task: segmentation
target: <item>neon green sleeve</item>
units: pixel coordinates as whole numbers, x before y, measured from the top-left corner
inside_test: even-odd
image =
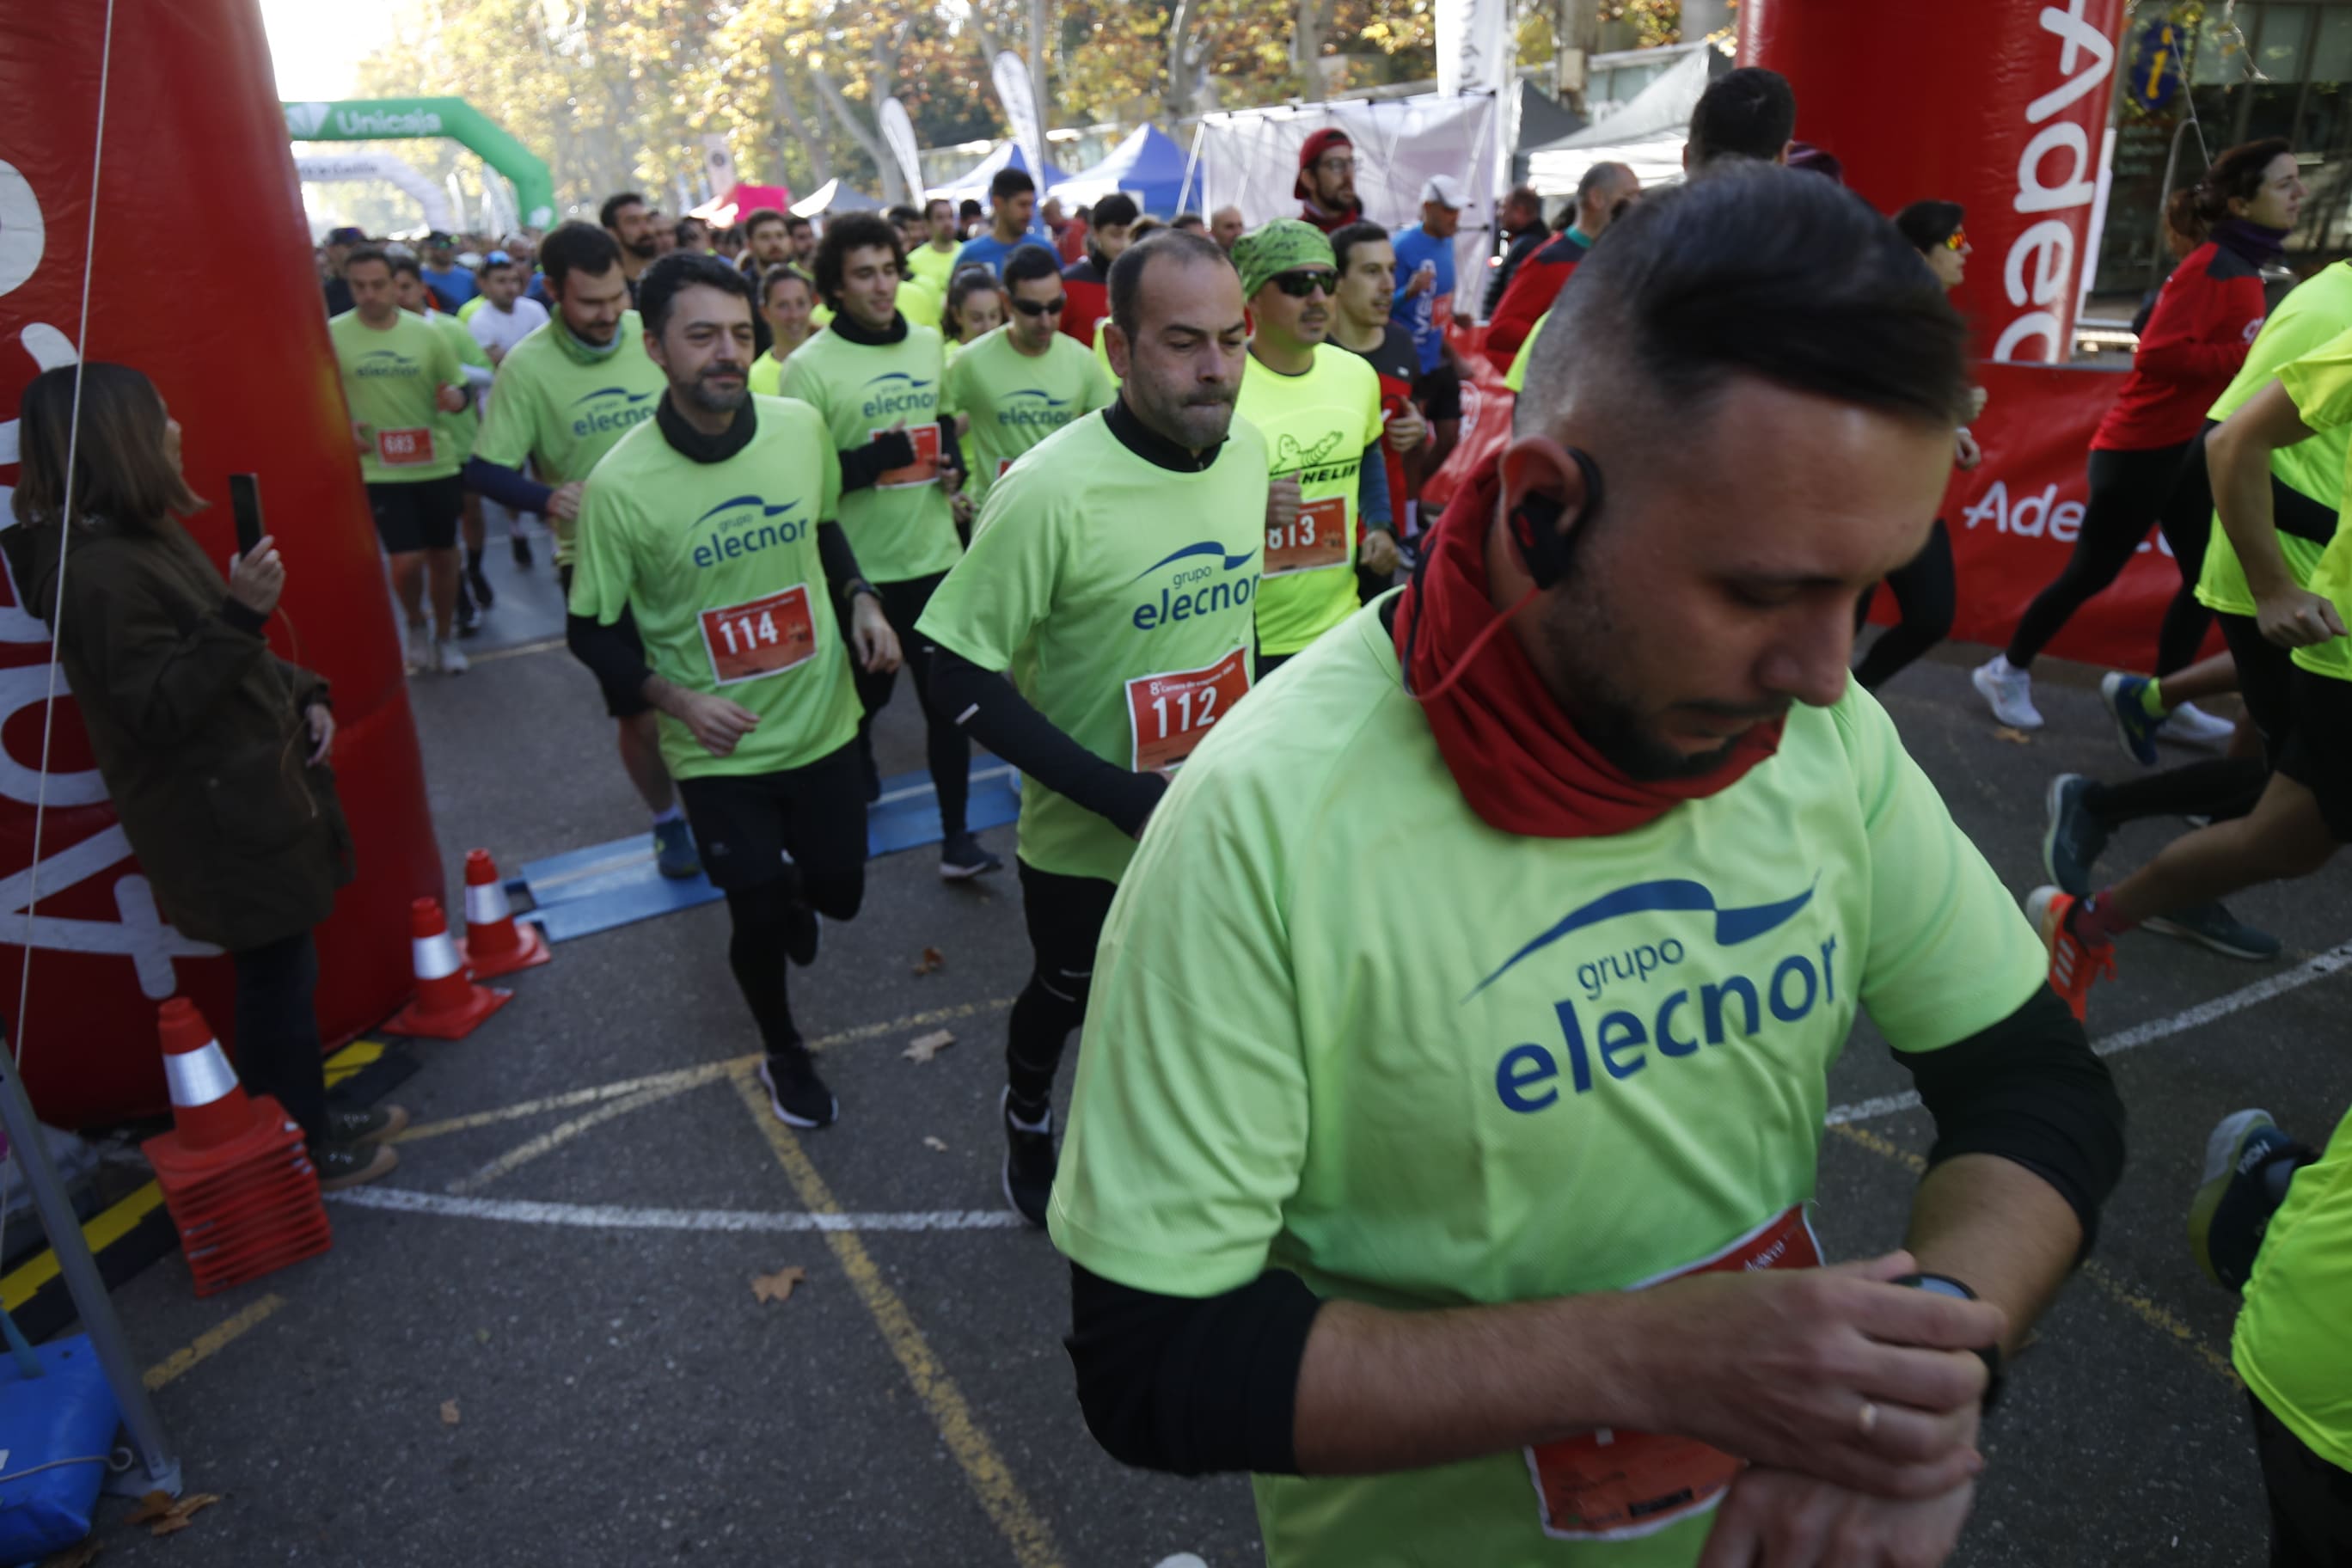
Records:
[[[1035,468],[1017,466],[991,486],[974,526],[971,543],[936,591],[917,628],[979,667],[994,671],[1007,670],[1035,626],[1051,613],[1062,576],[1065,542],[1059,510],[1044,492]]]
[[[484,416],[473,455],[497,466],[520,469],[530,458],[537,426],[538,388],[528,377],[510,374],[502,365],[494,381],[489,406]]]
[[[594,618],[602,625],[614,626],[627,609],[634,585],[633,554],[628,547],[629,516],[626,504],[611,484],[599,486],[592,473],[582,499],[576,528],[573,573],[568,605],[570,614]]]
[[[2352,331],[2336,336],[2314,352],[2281,366],[2277,376],[2306,425],[2316,432],[2352,423]]]
[[[1085,395],[1085,412],[1092,412],[1108,407],[1117,398],[1117,385],[1108,370],[1106,357],[1099,353],[1090,355]]]

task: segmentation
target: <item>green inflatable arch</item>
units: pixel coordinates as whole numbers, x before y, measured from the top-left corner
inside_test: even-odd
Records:
[[[463,100],[450,96],[357,101],[281,103],[290,139],[300,141],[356,141],[447,136],[471,150],[512,184],[520,223],[527,227],[544,230],[555,222],[554,194],[551,170],[518,141]]]

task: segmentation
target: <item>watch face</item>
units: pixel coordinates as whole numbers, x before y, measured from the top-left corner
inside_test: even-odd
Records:
[[[1972,1294],[1956,1282],[1940,1277],[1920,1275],[1910,1281],[1916,1289],[1958,1300],[1973,1300]]]

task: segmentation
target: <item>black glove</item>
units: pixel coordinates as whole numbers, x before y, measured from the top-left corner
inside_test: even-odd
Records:
[[[1139,837],[1150,816],[1170,787],[1171,782],[1165,774],[1153,771],[1129,773],[1130,783],[1121,789],[1114,809],[1105,814],[1113,824],[1130,837]]]

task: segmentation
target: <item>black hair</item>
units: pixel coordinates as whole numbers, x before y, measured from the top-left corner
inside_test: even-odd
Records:
[[[1155,260],[1164,258],[1171,264],[1189,264],[1213,261],[1231,268],[1234,263],[1223,248],[1207,236],[1164,227],[1146,240],[1131,246],[1114,261],[1107,282],[1110,318],[1131,341],[1139,325],[1139,307],[1146,270]]]
[[[343,265],[346,278],[352,266],[369,263],[382,263],[392,270],[392,258],[383,247],[367,243],[354,247],[347,251]]]
[[[1537,419],[1558,402],[1549,393],[1582,375],[1635,375],[1648,389],[1627,417],[1641,417],[1643,403],[1694,421],[1727,385],[1744,376],[1929,423],[1956,424],[1967,405],[1967,331],[1939,284],[1896,227],[1836,184],[1768,163],[1734,164],[1636,205],[1579,267],[1576,288],[1563,291],[1556,310],[1566,317],[1538,338],[1522,405]]]
[[[1132,225],[1140,215],[1140,210],[1133,198],[1123,192],[1115,192],[1101,198],[1093,205],[1089,222],[1095,226]]]
[[[798,268],[788,263],[780,263],[770,267],[760,279],[758,302],[763,308],[772,300],[773,287],[787,279],[796,281],[808,290],[814,300],[815,292],[814,286],[808,275]]]
[[[1797,114],[1796,100],[1788,80],[1779,73],[1761,67],[1737,68],[1716,79],[1706,89],[1693,111],[1688,136],[1693,168],[1727,155],[1768,162],[1779,161],[1793,135]]]
[[[982,214],[980,203],[975,199],[967,197],[961,202],[959,209],[959,217],[964,219],[978,217]]]
[[[1181,231],[1206,234],[1206,221],[1200,213],[1188,211],[1180,213],[1170,220],[1169,226]]]
[[[949,214],[951,218],[955,216],[955,203],[948,197],[933,196],[927,199],[923,207],[924,220],[929,221],[930,211],[933,206],[945,205],[949,210]]]
[[[1925,199],[1909,204],[1897,213],[1893,220],[1897,229],[1914,247],[1924,255],[1943,245],[1949,236],[1962,227],[1963,209],[1958,204],[1937,199]]]
[[[562,223],[546,236],[540,245],[539,262],[551,293],[560,298],[568,274],[577,271],[588,276],[599,276],[622,264],[618,244],[607,229],[575,220]]]
[[[789,234],[789,226],[785,215],[773,208],[754,209],[741,217],[740,224],[745,238],[748,242],[758,229],[771,223],[786,224]]]
[[[887,219],[895,225],[902,226],[925,221],[922,213],[910,205],[899,204],[889,207],[886,214]]]
[[[903,277],[905,263],[902,239],[898,228],[878,213],[868,211],[845,214],[829,221],[813,262],[817,292],[827,306],[838,311],[846,255],[852,250],[869,247],[887,249]]]
[[[951,278],[943,309],[942,322],[950,336],[960,338],[961,334],[961,310],[966,300],[973,294],[985,291],[1003,296],[1003,285],[995,274],[983,265],[973,264],[956,271]]]
[[[1019,194],[1034,193],[1036,187],[1033,178],[1026,171],[1008,166],[998,170],[991,180],[989,191],[992,206]]]
[[[1008,293],[1014,285],[1033,279],[1050,277],[1059,279],[1061,268],[1058,257],[1040,245],[1033,243],[1015,247],[1003,265],[1002,277]]]
[[[2166,224],[2193,248],[2205,241],[2213,226],[2232,217],[2229,204],[2232,198],[2252,201],[2260,192],[2268,165],[2278,157],[2292,153],[2291,143],[2284,138],[2270,138],[2230,147],[2218,156],[2197,184],[2172,194],[2165,209]]]
[[[810,218],[797,214],[786,214],[784,219],[788,234],[813,227]],[[748,230],[745,236],[748,239]]]
[[[621,211],[631,205],[644,206],[647,205],[644,196],[636,192],[623,192],[609,196],[600,207],[600,225],[607,230],[614,229]]]
[[[639,278],[636,306],[646,330],[658,338],[664,331],[678,295],[690,286],[712,287],[754,304],[750,282],[738,268],[714,256],[695,252],[675,251],[654,261]]]
[[[420,262],[413,252],[404,251],[389,258],[391,269],[395,276],[403,273],[418,278],[422,282],[422,270]]]
[[[1343,277],[1347,270],[1349,254],[1356,246],[1372,243],[1390,242],[1391,237],[1388,230],[1381,225],[1368,221],[1358,221],[1341,226],[1331,233],[1328,237],[1338,272]]]

